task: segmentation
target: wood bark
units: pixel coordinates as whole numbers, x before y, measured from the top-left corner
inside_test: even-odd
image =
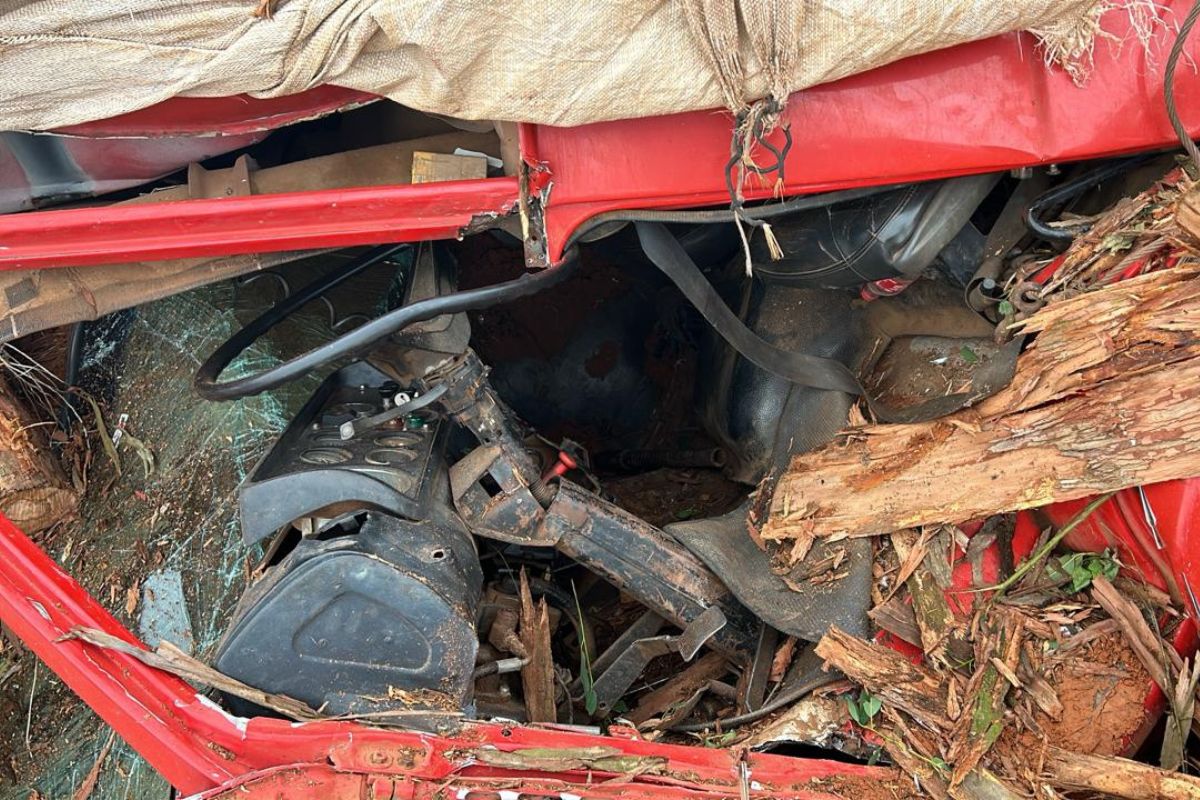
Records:
[[[1184,266],[1152,273],[1052,304],[1024,322],[1023,331],[1037,336],[1021,358],[1011,385],[973,408],[927,423],[855,426],[824,448],[796,457],[777,485],[762,538],[779,539],[837,535],[865,536],[929,524],[948,523],[1165,480],[1200,475],[1200,265],[1190,261]]]
[[[713,652],[704,655],[662,686],[642,696],[637,706],[624,717],[636,725],[641,725],[652,718],[666,712],[674,705],[685,702],[711,681],[723,677],[729,670],[726,660],[721,654]]]
[[[78,494],[67,480],[57,462],[50,456],[44,433],[4,379],[0,378],[0,512],[29,535],[39,532],[75,513],[78,505]]]
[[[1176,209],[1175,220],[1185,235],[1190,237],[1194,244],[1200,245],[1200,189],[1193,189],[1181,198]]]
[[[825,661],[826,665],[842,672],[849,678],[883,700],[886,705],[904,712],[931,730],[948,731],[954,724],[946,718],[947,692],[946,682],[936,673],[922,665],[913,663],[896,651],[855,637],[833,626],[816,646],[815,653]]]

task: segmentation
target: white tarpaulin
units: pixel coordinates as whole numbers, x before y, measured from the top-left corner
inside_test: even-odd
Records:
[[[570,0],[279,0],[270,18],[254,17],[255,0],[0,0],[0,129],[44,130],[125,113],[175,96],[286,95],[329,83],[379,94],[416,109],[467,119],[500,119],[566,125],[735,105],[737,101],[802,89],[916,54],[1010,31],[1082,23],[1095,9],[1097,0],[625,0],[602,2]]]

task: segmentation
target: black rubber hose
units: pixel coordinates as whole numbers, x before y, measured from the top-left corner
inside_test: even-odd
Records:
[[[83,322],[76,322],[69,327],[64,372],[64,383],[67,388],[76,386],[78,380],[83,351]],[[58,424],[60,429],[67,432],[71,427],[71,419],[74,414],[76,395],[72,393],[66,393],[58,410]]]
[[[1155,157],[1157,153],[1148,153],[1117,161],[1087,172],[1073,179],[1066,181],[1041,195],[1032,202],[1026,212],[1025,219],[1026,225],[1031,232],[1043,239],[1053,242],[1069,243],[1078,235],[1086,231],[1086,226],[1077,227],[1073,229],[1052,227],[1043,220],[1042,213],[1079,195],[1085,191],[1103,182]]]
[[[279,365],[239,379],[218,383],[221,372],[248,346],[272,327],[306,303],[370,265],[352,262],[358,269],[347,274],[347,268],[315,281],[292,297],[269,310],[237,333],[214,352],[197,371],[194,382],[198,394],[206,400],[232,400],[261,393],[296,379],[330,362],[353,355],[385,337],[416,323],[444,315],[485,308],[544,290],[569,277],[578,265],[577,254],[569,252],[560,266],[491,286],[422,300],[394,310],[366,323],[346,334]],[[371,251],[375,263],[404,245],[392,245]]]
[[[558,266],[495,285],[422,300],[384,314],[346,334],[279,365],[234,380],[217,382],[224,369],[259,337],[306,304],[407,245],[395,244],[374,248],[343,267],[323,276],[259,316],[214,351],[195,374],[194,385],[199,396],[210,401],[232,400],[261,393],[297,379],[326,364],[347,357],[408,326],[442,315],[481,309],[541,291],[567,279],[579,265],[573,244],[589,231],[611,220],[689,223],[711,223],[732,222],[736,218],[729,208],[694,211],[613,211],[589,219],[566,242],[564,261]],[[787,201],[745,208],[741,216],[750,219],[763,219],[869,196],[895,187],[870,187],[797,197]]]
[[[737,218],[730,208],[697,210],[619,210],[603,213],[591,218],[573,234],[570,241],[574,242],[594,228],[610,222],[659,222],[667,224],[691,224],[732,223]],[[819,194],[805,195],[779,202],[770,202],[762,205],[745,207],[741,214],[742,218],[751,220],[768,219],[792,213],[860,199],[896,189],[899,185],[884,185],[834,191]]]

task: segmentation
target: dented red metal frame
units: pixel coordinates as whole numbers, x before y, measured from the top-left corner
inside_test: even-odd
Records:
[[[0,268],[21,269],[145,261],[225,255],[236,253],[347,247],[375,243],[454,238],[477,223],[508,214],[516,207],[518,194],[516,177],[431,184],[356,188],[45,211],[0,216]]]
[[[687,799],[737,797],[744,784],[748,797],[818,799],[834,796],[820,787],[825,780],[880,779],[882,770],[819,760],[650,743],[618,730],[602,736],[563,726],[525,726],[473,723],[452,737],[376,729],[352,722],[329,721],[298,723],[266,718],[243,719],[231,716],[180,679],[147,666],[128,655],[61,638],[76,626],[97,628],[136,644],[135,637],[14,525],[0,517],[0,619],[182,794],[275,799],[284,785],[288,796],[339,799],[464,797],[473,792],[492,793],[519,787],[523,795],[593,798],[636,797]],[[656,768],[631,778],[595,769],[570,768],[570,761],[582,758],[629,758],[622,773],[652,762]],[[528,770],[497,764],[498,755],[532,749],[544,749]],[[562,766],[554,768],[554,752],[561,753]]]
[[[60,638],[75,626],[95,627],[134,643],[134,636],[14,525],[0,518],[0,619],[181,792],[211,797],[233,791],[240,797],[422,798],[508,790],[565,797],[824,797],[825,780],[879,777],[872,768],[725,750],[660,745],[621,735],[604,737],[565,728],[471,724],[453,738],[380,730],[349,722],[291,723],[274,719],[232,717],[183,682],[124,655]],[[934,53],[796,95],[786,113],[795,139],[782,190],[788,195],[865,185],[878,185],[1137,151],[1174,142],[1161,102],[1161,71],[1170,33],[1164,25],[1151,47],[1100,41],[1090,81],[1079,88],[1064,74],[1046,70],[1030,37],[1007,36]],[[39,212],[0,217],[0,268],[67,266],[454,237],[484,216],[511,213],[519,202],[520,184],[514,177],[482,180]],[[547,254],[556,261],[568,236],[586,219],[610,209],[714,206],[726,203],[723,169],[728,156],[729,116],[715,111],[563,129],[523,125],[520,145],[542,210]],[[327,87],[308,95],[309,103],[233,99],[180,101],[69,131],[79,136],[130,136],[201,131],[210,119],[227,132],[258,130],[371,98]],[[543,747],[563,751],[593,746],[615,755],[657,759],[660,769],[626,778],[581,768],[529,771],[489,765],[488,754]],[[1179,106],[1186,110],[1200,104],[1200,77],[1191,69],[1179,73]],[[749,197],[766,197],[769,187],[750,187]],[[1121,38],[1121,19],[1108,25]]]
[[[867,185],[880,185],[1113,155],[1174,144],[1162,97],[1162,69],[1174,32],[1164,23],[1147,47],[1135,40],[1126,15],[1118,10],[1103,19],[1112,38],[1099,39],[1087,82],[1077,86],[1063,70],[1047,68],[1032,36],[1011,34],[920,56],[793,95],[784,116],[794,138],[781,190],[786,196]],[[187,201],[132,207],[93,207],[0,216],[0,269],[67,266],[456,237],[479,215],[507,213],[518,203],[518,183],[511,177],[475,181]],[[565,128],[525,125],[521,129],[521,153],[531,169],[530,189],[541,197],[548,261],[556,263],[568,238],[586,219],[608,210],[695,207],[728,203],[724,172],[729,150],[730,116],[713,111]],[[231,131],[304,118],[295,98],[259,101],[241,97],[221,100],[182,98],[125,116],[71,129],[75,135],[133,136],[195,131],[205,113]],[[313,114],[367,101],[363,94],[324,86],[311,95]],[[1185,68],[1177,74],[1178,105],[1185,112],[1200,105],[1200,73]],[[748,198],[767,198],[774,186],[750,186]],[[1194,134],[1200,133],[1200,114],[1188,122]],[[1193,44],[1188,55],[1200,60],[1200,44]]]

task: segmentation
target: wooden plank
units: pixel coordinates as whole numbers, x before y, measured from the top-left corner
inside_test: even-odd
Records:
[[[457,155],[416,151],[412,157],[412,183],[416,184],[457,180],[480,179],[487,177],[487,162],[485,158],[476,156],[461,156]]]

